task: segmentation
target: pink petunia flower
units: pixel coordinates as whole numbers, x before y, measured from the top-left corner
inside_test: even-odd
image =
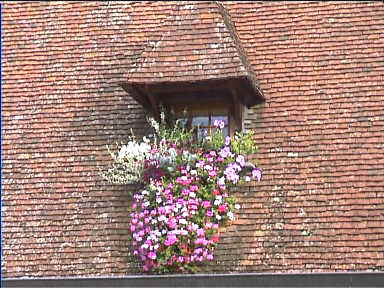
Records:
[[[196,185],[192,185],[189,187],[190,191],[195,192],[199,190],[199,187]]]
[[[206,200],[202,202],[202,206],[205,208],[207,208],[211,207],[211,202],[207,200]]]
[[[177,224],[177,222],[175,218],[173,217],[171,218],[169,218],[167,222],[167,225],[170,226],[168,227],[172,229],[176,228]]]
[[[154,260],[155,258],[156,260],[157,256],[155,252],[151,251],[148,253],[148,256],[149,258]]]
[[[208,175],[211,177],[215,177],[217,175],[216,171],[212,170],[208,172]]]
[[[198,230],[196,231],[198,236],[201,237],[205,235],[205,232],[203,228],[198,228],[200,229],[196,229]]]
[[[213,214],[212,210],[207,210],[206,213],[207,218],[208,217],[212,217],[213,215]]]
[[[219,212],[222,213],[227,211],[227,205],[223,204],[219,206],[218,209]]]
[[[170,246],[177,242],[178,239],[177,239],[176,235],[175,235],[171,233],[169,234],[168,234],[167,238],[164,242],[164,245],[169,246]]]

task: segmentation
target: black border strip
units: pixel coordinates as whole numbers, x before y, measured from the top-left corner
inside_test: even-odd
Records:
[[[2,280],[2,287],[248,287],[334,287],[384,287],[384,272],[335,272],[333,273],[261,273],[221,274],[170,275],[152,276],[143,275],[120,277],[59,278],[10,278]]]

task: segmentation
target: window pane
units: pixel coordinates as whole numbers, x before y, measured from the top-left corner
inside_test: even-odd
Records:
[[[229,127],[228,126],[223,129],[222,130],[224,137],[230,136],[229,135]]]
[[[187,118],[180,118],[176,120],[180,121],[178,122],[179,124],[180,125],[185,128],[187,128],[187,124],[188,120]]]
[[[197,117],[193,117],[192,122],[192,126],[208,126],[209,124],[209,117],[207,116],[201,116]]]

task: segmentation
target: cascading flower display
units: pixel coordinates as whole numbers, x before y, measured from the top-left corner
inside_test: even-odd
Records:
[[[132,194],[130,225],[133,254],[141,261],[143,270],[158,273],[187,272],[196,272],[199,265],[214,258],[214,250],[220,238],[219,228],[235,218],[235,210],[240,208],[231,192],[230,188],[253,179],[261,181],[262,171],[253,164],[246,162],[246,156],[256,151],[251,132],[247,133],[238,133],[232,138],[223,136],[220,129],[225,124],[218,120],[214,124],[216,128],[209,140],[199,141],[193,140],[193,133],[177,125],[168,129],[163,122],[159,123],[150,118],[150,122],[156,133],[152,142],[145,138],[139,143],[134,140],[122,146],[116,154],[111,153],[116,165],[102,174],[109,182],[118,184],[139,183],[141,188]],[[190,141],[187,146],[185,141]]]

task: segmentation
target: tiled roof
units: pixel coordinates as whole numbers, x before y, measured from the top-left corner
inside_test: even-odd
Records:
[[[198,55],[181,41],[173,44],[185,53],[175,60],[189,62],[192,55],[198,71],[217,69],[220,75],[244,72],[233,42],[214,3],[186,2],[13,2],[3,3],[3,71],[2,132],[3,166],[2,170],[3,224],[2,270],[5,277],[78,276],[102,275],[115,276],[135,273],[128,255],[128,198],[123,187],[107,185],[100,177],[98,168],[110,162],[104,145],[125,139],[131,127],[139,135],[143,129],[143,109],[116,84],[127,80],[127,73],[141,70],[144,76],[152,66],[141,60],[168,57],[166,52],[176,34],[168,33],[168,28],[180,33],[184,32],[170,23],[193,23],[200,27],[201,44],[195,34],[186,31],[178,37],[196,42]],[[232,20],[267,102],[247,112],[246,125],[255,129],[260,151],[257,157],[265,173],[264,180],[238,193],[242,208],[238,221],[224,232],[216,257],[217,261],[206,269],[215,272],[259,272],[384,270],[384,117],[383,113],[384,89],[384,4],[379,2],[248,2],[223,2]],[[166,65],[176,59],[157,60],[155,73],[170,73]],[[211,53],[223,49],[222,63],[212,54],[208,65],[204,47],[211,47]],[[175,65],[177,75],[182,75],[182,65]],[[183,13],[188,5],[195,13]],[[157,50],[148,49],[157,43]]]
[[[128,82],[143,82],[147,83],[158,82],[193,81],[221,78],[226,78],[246,75],[246,70],[240,59],[233,39],[220,13],[219,6],[214,2],[207,2],[193,3],[180,1],[174,3],[170,6],[165,3],[162,11],[167,17],[162,20],[162,24],[154,28],[151,40],[138,61],[137,66],[128,71],[126,75]]]
[[[170,5],[166,2],[162,3],[161,13],[163,13],[160,24],[152,28],[152,32],[147,45],[134,64],[125,74],[126,81],[122,82],[123,86],[133,97],[146,106],[146,100],[139,99],[143,96],[135,96],[137,91],[129,86],[145,85],[183,83],[207,82],[211,85],[216,85],[210,80],[219,80],[241,79],[243,85],[247,85],[251,92],[249,97],[255,98],[244,102],[258,103],[257,98],[262,98],[262,93],[258,86],[257,78],[249,62],[245,51],[240,42],[235,28],[225,7],[219,2],[210,1],[196,3],[179,1]]]
[[[258,157],[260,164],[265,170],[265,179],[242,198],[244,202],[240,226],[230,235],[226,245],[228,258],[239,259],[237,269],[241,271],[325,271],[384,270],[384,151],[384,4],[380,2],[289,2],[232,2],[226,4],[267,100],[265,105],[256,109],[249,116],[250,126],[255,128],[260,149]],[[239,242],[238,250],[234,253],[232,242]]]

